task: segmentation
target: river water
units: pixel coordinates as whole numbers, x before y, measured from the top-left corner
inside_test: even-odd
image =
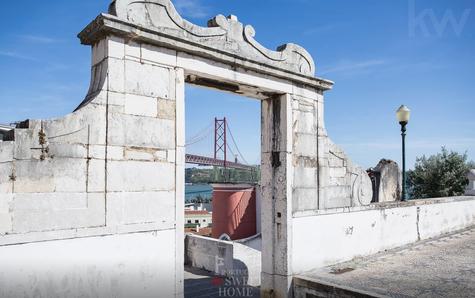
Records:
[[[185,185],[185,201],[187,202],[199,196],[200,196],[204,199],[211,199],[212,195],[212,189],[211,185],[207,184],[195,184],[191,185]]]

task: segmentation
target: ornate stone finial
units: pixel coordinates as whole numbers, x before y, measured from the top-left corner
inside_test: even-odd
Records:
[[[306,76],[315,76],[315,64],[310,54],[303,48],[294,44],[288,44],[278,47],[276,51],[267,49],[254,39],[256,30],[250,25],[244,26],[234,14],[226,18],[220,14],[208,22],[208,27],[202,27],[191,23],[181,17],[170,0],[114,0],[109,7],[109,13],[128,23],[164,34],[174,35],[202,45],[222,51],[229,52],[240,57]]]
[[[471,196],[475,196],[475,169],[471,169],[467,174],[467,177],[469,181],[469,183],[466,190],[465,195]]]

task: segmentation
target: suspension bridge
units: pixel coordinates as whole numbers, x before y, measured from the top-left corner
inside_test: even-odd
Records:
[[[215,118],[213,123],[200,131],[194,136],[187,140],[186,145],[188,149],[192,145],[196,144],[205,140],[214,132],[214,154],[212,157],[190,154],[186,154],[186,163],[190,164],[194,164],[202,166],[213,166],[246,170],[253,170],[255,167],[249,164],[243,156],[237,144],[227,121],[225,117],[222,119]],[[228,151],[232,154],[233,160],[228,159],[229,156]]]

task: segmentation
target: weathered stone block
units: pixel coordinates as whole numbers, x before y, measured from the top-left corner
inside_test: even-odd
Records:
[[[115,114],[111,114],[109,120],[109,145],[124,146],[149,147],[167,149],[171,149],[175,147],[175,122],[171,120],[167,120],[148,117],[140,117],[131,115]]]
[[[174,120],[176,116],[176,103],[175,101],[159,99],[158,102],[158,118]]]
[[[48,212],[53,211],[75,209],[87,209],[88,205],[88,198],[86,193],[16,193],[13,198],[12,209],[15,213],[19,211],[43,211]]]
[[[306,112],[294,111],[294,132],[316,135],[317,133],[317,122],[314,114],[310,112]]]
[[[105,170],[106,172],[105,165],[105,160],[91,159],[87,167],[87,192],[100,192],[105,191]]]
[[[321,196],[320,199],[321,209],[327,209],[334,208],[347,207],[352,206],[351,199],[351,190],[349,187],[341,186],[333,186],[325,188],[324,192],[327,196]]]
[[[125,86],[126,93],[128,93],[152,97],[159,97],[165,99],[171,98],[170,93],[170,87],[171,83],[170,78],[170,69],[152,65],[142,64],[134,61],[126,60],[125,65],[127,76]]]
[[[120,160],[124,159],[125,154],[124,152],[125,148],[120,146],[107,146],[107,159],[110,160]]]
[[[15,159],[39,159],[41,153],[39,149],[40,148],[39,139],[39,135],[40,129],[15,129],[14,155]]]
[[[150,61],[154,63],[175,67],[177,63],[177,52],[174,50],[153,46],[154,45],[142,44],[142,59],[145,60]]]
[[[166,156],[168,162],[171,163],[175,163],[176,159],[176,152],[178,151],[174,150],[168,150]],[[180,164],[182,163],[178,162],[179,165],[182,165]],[[179,152],[181,152],[180,149]],[[181,158],[180,161],[182,161]]]
[[[43,161],[39,160],[23,160],[15,162],[15,192],[19,193],[60,192],[86,192],[86,182],[87,172],[85,159],[61,158],[54,159],[48,159]]]
[[[328,180],[328,185],[335,186],[340,186],[344,185],[349,184],[349,181],[348,176],[342,177],[338,177],[330,176]]]
[[[300,166],[294,168],[293,173],[294,171],[294,181],[293,186],[297,188],[302,187],[313,187],[317,188],[318,186],[317,175],[317,170],[316,168],[312,168]]]
[[[329,167],[328,170],[329,177],[342,178],[346,177],[347,171],[346,167]]]
[[[11,193],[0,193],[0,214],[8,214],[10,209],[10,203],[12,202],[13,198],[13,194]]]
[[[125,104],[124,113],[127,114],[140,116],[157,117],[157,98],[137,95],[129,94],[125,94]]]
[[[12,229],[12,215],[10,211],[10,205],[12,201],[13,197],[13,194],[8,194],[0,193],[0,235],[2,235],[6,233],[10,233]]]
[[[292,206],[293,208],[293,212],[299,211],[314,210],[319,209],[318,198],[319,200],[318,193],[318,188],[314,187],[309,188],[295,187],[292,194],[293,202]]]
[[[185,146],[185,88],[185,84],[184,69],[176,69],[175,74],[175,98],[176,108],[175,106],[176,113],[176,117],[175,121],[176,125],[176,146]]]
[[[107,155],[107,159],[110,160],[120,160],[124,159],[124,147],[120,146],[107,146],[107,153],[106,150],[106,146],[100,145],[93,145],[89,146],[89,157],[95,159],[106,159],[106,153]]]
[[[140,59],[141,57],[141,44],[135,41],[131,40],[125,44],[125,54],[128,56]]]
[[[0,142],[0,163],[9,162],[13,160],[14,155],[14,151],[15,145],[14,147],[14,142]]]
[[[102,105],[88,104],[88,105],[73,113],[59,119],[44,121],[43,124],[43,130],[48,141],[52,143],[68,143],[85,144],[105,145],[106,127],[106,107]],[[39,130],[32,135],[33,139],[38,139]]]
[[[162,223],[170,226],[174,225],[175,217],[175,195],[173,191],[167,191],[165,192],[130,192],[108,193],[107,198],[107,223],[112,226],[117,225],[121,225],[147,223]]]
[[[341,186],[328,186],[327,189],[327,194],[329,198],[332,198],[328,201],[333,201],[338,199],[336,198],[343,198],[349,202],[350,202],[351,196],[351,186],[349,185],[345,185]],[[350,206],[350,204],[345,204],[344,206]],[[342,207],[344,207],[343,206],[339,206]]]
[[[316,101],[298,96],[293,95],[294,100],[296,98],[298,103],[297,110],[301,112],[308,113],[315,113],[316,109],[317,106]]]
[[[294,154],[299,155],[297,156],[316,157],[317,155],[317,138],[315,134],[294,133]]]
[[[304,87],[302,86],[298,86],[294,85],[293,88],[293,95],[295,95],[309,99],[314,100],[318,100],[320,95],[318,90],[311,88]]]
[[[15,180],[15,174],[12,162],[8,162],[4,163],[0,163],[0,193],[4,194],[13,192],[12,191],[13,187],[12,181]]]
[[[15,194],[13,202],[13,233],[24,233],[38,231],[46,231],[103,226],[105,223],[105,202],[103,194],[69,193],[33,193],[29,194]]]
[[[125,151],[125,158],[126,160],[147,161],[154,161],[154,153],[157,151],[153,149],[143,148],[126,148]]]
[[[400,200],[401,186],[402,175],[396,162],[389,160],[382,159],[378,164],[373,170],[374,176],[374,193],[373,197],[376,202],[382,202],[395,201]]]
[[[108,91],[108,99],[107,97],[108,103],[109,105],[113,105],[124,106],[125,104],[125,97],[126,95],[122,93],[119,93],[110,91],[109,93]]]
[[[50,143],[48,146],[48,156],[56,158],[86,158],[87,156],[87,146],[83,144],[78,144],[56,143]]]
[[[143,148],[135,147],[127,147],[129,148],[125,148],[125,159],[127,160],[150,161],[167,161],[167,151],[169,150],[164,150],[153,148],[147,148],[141,147]]]
[[[107,39],[107,51],[108,57],[118,58],[119,59],[123,59],[125,56],[125,43],[123,38],[115,36],[109,36]]]
[[[105,159],[106,153],[106,146],[102,145],[90,145],[89,148],[89,156],[90,158],[99,159]]]
[[[342,168],[346,166],[346,163],[345,158],[338,156],[330,152],[328,155],[328,166],[332,168]]]
[[[107,62],[107,67],[109,71],[108,74],[108,83],[107,90],[115,92],[122,93],[125,91],[125,84],[124,86],[125,78],[125,65],[124,60],[117,59],[113,58],[108,58],[106,64]]]
[[[173,164],[158,162],[128,161],[112,161],[108,163],[108,191],[122,191],[126,192],[143,191],[168,191],[174,189],[175,177],[175,169]]]

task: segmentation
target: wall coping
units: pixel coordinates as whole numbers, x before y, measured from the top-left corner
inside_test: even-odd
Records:
[[[345,207],[335,208],[320,210],[298,211],[293,214],[293,218],[308,217],[312,216],[327,215],[341,213],[349,213],[366,211],[375,210],[384,210],[396,208],[401,208],[418,206],[439,204],[466,201],[475,200],[475,196],[458,196],[454,197],[433,198],[425,199],[421,199],[405,201],[390,202],[376,203],[365,206],[351,207]]]

